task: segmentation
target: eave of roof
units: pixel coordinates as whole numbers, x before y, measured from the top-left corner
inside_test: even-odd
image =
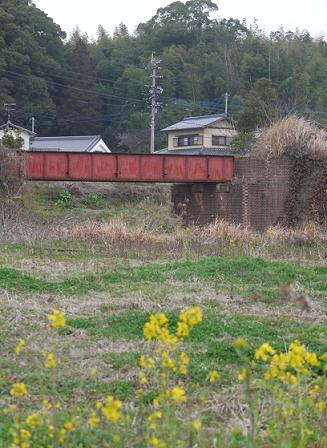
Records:
[[[9,127],[13,128],[18,129],[27,133],[31,135],[31,136],[35,136],[38,135],[34,132],[30,130],[15,124],[10,121],[7,121],[6,123],[0,126],[0,129],[4,129],[8,127]]]
[[[183,120],[161,130],[161,132],[167,132],[177,130],[198,129],[202,129],[208,127],[213,123],[217,121],[226,120],[230,122],[234,121],[229,117],[224,114],[216,114],[214,115],[209,115],[190,117],[185,117]]]
[[[100,135],[95,135],[91,136],[68,136],[46,137],[37,137],[32,140],[31,145],[31,150],[45,150],[49,151],[53,150],[58,151],[77,151],[90,152],[97,144],[102,139]],[[78,144],[80,141],[80,145]]]

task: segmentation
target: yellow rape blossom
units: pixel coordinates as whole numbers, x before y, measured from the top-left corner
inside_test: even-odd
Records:
[[[156,429],[157,427],[157,421],[162,418],[162,413],[161,411],[157,411],[149,415],[148,419],[150,423],[150,428],[152,429]]]
[[[150,370],[154,368],[155,366],[155,361],[152,357],[143,355],[141,355],[140,360],[140,367],[141,367],[146,370]]]
[[[209,373],[208,378],[209,376],[209,381],[212,383],[216,382],[220,377],[220,374],[215,370],[211,370]]]
[[[176,333],[179,338],[189,337],[189,327],[187,324],[187,323],[182,322],[178,322],[177,327],[177,331]]]
[[[25,384],[23,383],[14,383],[10,391],[10,393],[12,396],[19,397],[25,397],[27,394],[27,389]]]
[[[269,357],[275,354],[276,352],[271,346],[271,345],[267,343],[263,343],[255,352],[255,359],[258,360],[268,361]]]
[[[28,416],[25,421],[28,426],[33,427],[41,426],[43,423],[43,419],[41,415],[37,413],[33,413]]]
[[[197,431],[201,429],[202,425],[202,424],[201,420],[198,419],[194,421],[191,424],[192,429],[193,429]]]
[[[113,399],[115,398],[111,395],[107,397],[106,402],[101,408],[101,411],[106,419],[110,420],[115,423],[120,419],[121,415],[120,411],[122,404],[123,403],[119,400]]]
[[[88,422],[89,426],[94,427],[100,422],[100,419],[96,413],[97,412],[93,412],[89,415],[88,420]]]
[[[326,402],[322,400],[318,401],[316,404],[316,408],[322,413],[326,408]]]
[[[19,355],[25,346],[26,345],[26,341],[24,339],[20,339],[19,343],[18,344],[15,348],[15,350],[14,350],[17,355]]]
[[[46,411],[51,409],[53,406],[51,402],[49,400],[45,399],[42,402],[42,408],[43,412],[47,412]]]
[[[247,372],[246,368],[242,368],[241,372],[239,373],[237,377],[238,381],[243,382],[246,380],[247,376]]]
[[[187,401],[186,394],[185,396],[185,391],[183,388],[176,386],[166,392],[167,397],[171,397],[176,403],[185,402]]]
[[[65,313],[58,310],[53,310],[52,314],[50,314],[48,315],[48,319],[52,328],[57,328],[64,327],[66,322],[65,321]]]
[[[184,352],[181,352],[180,355],[180,362],[179,371],[181,375],[187,375],[188,369],[189,359],[188,355]]]
[[[242,350],[248,347],[248,342],[243,337],[239,337],[235,339],[234,344],[237,349]]]
[[[53,353],[49,353],[43,352],[42,355],[44,359],[44,367],[48,369],[49,369],[53,368],[57,366],[57,362],[54,354]]]
[[[203,318],[202,311],[200,307],[196,306],[197,307],[186,307],[184,311],[179,315],[179,321],[184,323],[188,325],[189,326],[193,326],[201,322]]]

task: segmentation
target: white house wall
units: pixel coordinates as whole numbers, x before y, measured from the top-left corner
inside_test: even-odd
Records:
[[[97,145],[93,148],[92,148],[91,152],[99,152],[108,153],[112,152],[110,150],[102,139],[96,144]]]

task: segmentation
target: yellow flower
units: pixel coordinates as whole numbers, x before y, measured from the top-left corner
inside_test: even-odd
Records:
[[[89,373],[91,377],[95,377],[97,374],[97,369],[96,368],[92,368]]]
[[[142,372],[139,376],[139,381],[141,385],[144,385],[148,383],[148,380],[145,374],[143,373]]]
[[[185,395],[185,390],[182,388],[177,386],[173,388],[172,387],[171,391],[168,391],[168,396],[172,396],[170,397],[177,403],[182,402],[186,402],[187,400],[186,396]]]
[[[108,396],[106,400],[106,404],[102,406],[101,410],[106,419],[110,420],[115,423],[119,420],[121,416],[120,409],[123,403],[119,400],[115,400],[113,396]]]
[[[12,396],[19,397],[25,397],[27,394],[27,389],[25,384],[23,383],[14,383],[10,391],[10,393]]]
[[[24,429],[20,429],[19,425],[16,426],[17,431],[13,431],[13,443],[12,447],[15,448],[29,448],[31,447],[30,442],[32,435],[28,430]]]
[[[187,375],[188,369],[189,359],[188,355],[185,352],[181,352],[180,355],[180,364],[179,368],[180,374],[185,375]]]
[[[162,354],[162,367],[165,369],[172,369],[175,373],[176,369],[176,365],[174,360],[170,357],[168,352],[166,351],[165,350]]]
[[[153,413],[148,417],[148,419],[150,423],[150,428],[152,429],[156,429],[157,425],[157,420],[161,419],[162,417],[162,413],[161,411],[157,411]]]
[[[235,240],[234,239],[230,239],[229,242],[230,246],[234,246],[235,244]]]
[[[322,413],[326,408],[326,403],[322,400],[318,401],[316,404],[316,408]]]
[[[200,429],[201,429],[202,425],[202,423],[199,419],[194,421],[191,424],[192,428],[197,431]]]
[[[176,333],[179,338],[188,337],[189,335],[189,327],[186,323],[182,322],[178,322],[177,327],[177,333]]]
[[[89,415],[88,420],[88,422],[89,426],[94,427],[100,422],[100,418],[98,416],[95,412],[93,412]]]
[[[25,420],[27,425],[33,427],[40,426],[43,424],[43,420],[40,414],[36,413],[34,413],[30,415]]]
[[[99,401],[98,400],[95,404],[95,406],[97,409],[101,409],[103,406],[103,404]]]
[[[161,441],[157,438],[153,436],[149,439],[149,443],[152,447],[153,446],[160,448],[165,448],[166,446],[166,444],[165,443]]]
[[[313,395],[320,391],[320,386],[316,384],[317,385],[314,385],[312,389],[309,390],[309,394],[312,395]]]
[[[50,424],[48,426],[48,430],[49,438],[52,439],[54,438],[55,429],[54,425]]]
[[[235,347],[241,350],[242,350],[248,347],[248,342],[243,337],[239,337],[235,339],[234,343]]]
[[[53,407],[50,401],[46,399],[45,398],[42,402],[42,408],[43,412],[45,412]]]
[[[155,360],[151,357],[149,356],[141,355],[140,362],[140,367],[141,367],[146,370],[150,370],[154,368],[155,364]]]
[[[245,381],[247,377],[247,372],[246,368],[242,368],[241,372],[238,374],[237,379],[241,382]]]
[[[211,370],[209,373],[209,381],[212,383],[216,382],[220,377],[220,374],[215,370]]]
[[[8,407],[3,409],[4,414],[7,415],[12,413],[16,411],[17,407],[17,405],[16,404],[12,404]]]
[[[48,369],[49,369],[53,368],[57,366],[57,362],[53,353],[49,353],[43,352],[42,355],[44,359],[44,367]]]
[[[51,327],[56,328],[64,327],[65,325],[65,313],[58,310],[53,310],[53,313],[48,315],[48,319]]]
[[[184,311],[179,315],[179,321],[189,326],[193,326],[196,325],[202,321],[203,317],[200,307],[196,306],[197,307],[186,307]]]
[[[266,362],[269,358],[269,356],[273,356],[276,352],[271,346],[271,345],[267,343],[263,343],[255,352],[255,359],[258,360],[262,359],[262,360]]]
[[[21,351],[22,351],[26,344],[25,340],[21,339],[20,340],[18,344],[15,348],[15,352],[18,356],[19,355]]]

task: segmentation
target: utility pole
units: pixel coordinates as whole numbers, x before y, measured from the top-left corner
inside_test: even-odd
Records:
[[[151,64],[152,72],[150,76],[152,80],[151,85],[150,91],[151,109],[151,115],[150,128],[151,132],[150,141],[150,153],[154,153],[155,126],[155,120],[160,104],[158,101],[158,97],[163,91],[162,87],[156,85],[156,80],[162,78],[158,73],[160,69],[160,63],[163,62],[159,59],[154,57],[154,55],[152,52],[151,60]]]
[[[10,122],[11,115],[10,113],[15,110],[16,103],[5,103],[4,106],[5,111],[6,109],[7,115],[7,122]]]
[[[230,94],[226,92],[224,96],[225,98],[225,114],[227,117],[228,113],[228,102],[230,95]]]

